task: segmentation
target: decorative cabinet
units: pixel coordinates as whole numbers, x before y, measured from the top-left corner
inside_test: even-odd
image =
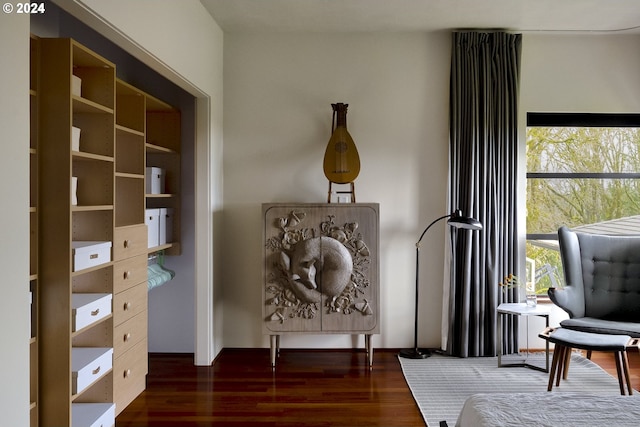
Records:
[[[280,203],[262,205],[263,227],[264,280],[263,293],[263,332],[271,336],[271,362],[273,367],[278,352],[280,335],[294,333],[331,334],[364,334],[369,364],[372,360],[371,334],[379,334],[379,209],[378,204],[357,203],[341,204],[292,204]]]

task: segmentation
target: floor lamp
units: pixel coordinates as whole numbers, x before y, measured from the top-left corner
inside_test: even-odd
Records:
[[[418,348],[418,313],[419,291],[419,264],[420,244],[427,231],[435,224],[441,220],[448,218],[447,224],[452,227],[473,230],[481,230],[483,227],[479,221],[473,218],[462,216],[460,210],[455,210],[450,214],[440,217],[435,220],[425,228],[416,244],[416,268],[415,291],[414,333],[414,347],[409,349],[404,349],[400,351],[399,356],[404,358],[417,359],[423,359],[432,355],[428,349]]]

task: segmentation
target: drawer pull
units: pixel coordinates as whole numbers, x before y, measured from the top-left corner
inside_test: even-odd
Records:
[[[128,342],[130,340],[131,336],[131,334],[130,333],[126,333],[123,338],[124,343],[125,342]]]
[[[130,309],[131,307],[131,303],[129,302],[125,302],[123,306],[124,311],[126,311]]]
[[[123,376],[124,378],[128,378],[131,374],[131,370],[129,369],[128,369],[123,372]]]
[[[130,278],[131,276],[131,272],[129,271],[125,271],[123,275],[123,278],[126,280]]]
[[[124,248],[129,248],[129,240],[127,239],[128,240],[124,240],[123,244]]]
[[[98,367],[92,371],[92,375],[95,375],[99,373],[101,369],[100,365],[99,367]]]
[[[100,310],[99,308],[93,311],[90,312],[91,316],[97,316],[99,314]]]
[[[91,254],[89,258],[92,259],[97,259],[99,256],[99,254],[95,253],[97,254]]]

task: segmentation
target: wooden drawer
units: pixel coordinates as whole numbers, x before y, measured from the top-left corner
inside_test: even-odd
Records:
[[[140,225],[120,227],[115,228],[114,233],[113,256],[115,261],[122,260],[140,254],[147,254],[147,229],[146,225],[142,224]]]
[[[114,397],[114,401],[116,405],[116,415],[118,414],[146,388],[146,377],[148,370],[148,355],[147,340],[144,339],[114,361],[114,378],[113,382]]]
[[[114,325],[117,326],[146,310],[147,310],[147,300],[148,292],[146,282],[134,286],[124,291],[114,295],[113,311],[114,315]]]
[[[147,270],[147,253],[117,262],[113,265],[114,273],[114,295],[143,282],[146,284],[148,275]]]
[[[119,357],[138,343],[147,337],[147,312],[145,309],[144,311],[125,322],[119,325],[114,328],[114,358]]]

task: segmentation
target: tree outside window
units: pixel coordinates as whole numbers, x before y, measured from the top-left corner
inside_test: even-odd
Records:
[[[562,286],[562,268],[557,245],[557,229],[563,225],[576,229],[640,215],[640,115],[537,113],[529,113],[527,133],[527,286],[540,295],[546,295],[548,287]],[[621,235],[627,232],[639,234],[640,230],[621,230]]]

